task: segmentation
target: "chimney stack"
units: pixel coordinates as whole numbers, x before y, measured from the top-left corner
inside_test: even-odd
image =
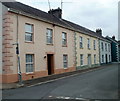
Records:
[[[100,35],[101,37],[102,35],[102,30],[100,29],[96,29],[96,33]]]
[[[115,36],[113,34],[112,39],[115,40]]]
[[[61,19],[62,17],[62,11],[58,6],[58,9],[53,9],[48,11],[48,13],[53,15],[56,16],[56,17]]]

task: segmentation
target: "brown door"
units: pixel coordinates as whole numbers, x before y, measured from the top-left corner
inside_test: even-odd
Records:
[[[48,70],[48,75],[54,74],[54,58],[53,54],[47,54],[47,64],[48,68],[47,66]]]

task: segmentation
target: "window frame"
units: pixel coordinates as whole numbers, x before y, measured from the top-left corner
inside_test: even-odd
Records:
[[[46,44],[49,45],[53,45],[53,29],[47,28],[46,31],[47,29],[46,36]],[[49,37],[48,32],[49,30],[51,33],[51,35]],[[48,42],[48,40],[50,37],[50,41],[51,43]]]
[[[104,55],[102,55],[102,63],[104,63]]]
[[[65,47],[67,47],[67,37],[67,33],[66,32],[62,32],[62,46]],[[64,34],[66,38],[63,39],[63,34]],[[64,44],[63,44],[65,41],[66,43]]]
[[[94,64],[96,64],[97,60],[96,62],[97,57],[96,59],[96,54],[94,54]]]
[[[101,48],[103,52],[104,50],[104,45],[102,41],[101,43]]]
[[[80,66],[83,66],[84,64],[84,55],[82,54],[80,54]]]
[[[87,48],[90,49],[90,38],[87,38],[87,42],[88,40],[87,44]]]
[[[32,55],[32,62],[27,62],[26,60],[25,64],[26,70],[26,74],[29,74],[34,73],[35,64],[34,55],[35,54],[25,54],[25,60],[27,56],[28,55]],[[33,65],[32,70],[34,71],[27,71],[27,65]]]
[[[31,43],[32,42],[34,42],[34,24],[26,23],[25,24],[25,42]],[[26,31],[26,25],[27,25],[31,26],[32,30],[31,32]],[[26,40],[26,34],[31,34],[31,38],[32,37],[31,39],[33,40],[29,41],[31,40]]]
[[[79,45],[81,50],[82,48],[83,50],[83,37],[80,36],[79,39],[79,44],[81,45]]]
[[[107,52],[107,43],[105,43],[105,49]]]
[[[95,51],[96,49],[96,40],[93,40],[93,45]]]
[[[66,69],[68,68],[68,55],[67,54],[63,54],[63,68]],[[64,62],[64,57],[65,55],[67,60],[65,61]],[[66,66],[65,68],[65,64],[66,62]]]

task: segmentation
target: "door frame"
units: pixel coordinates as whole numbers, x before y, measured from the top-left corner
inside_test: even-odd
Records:
[[[48,74],[49,75],[55,74],[54,73],[54,54],[49,53],[51,54],[47,53],[47,68]],[[50,69],[49,68],[48,70],[49,67],[48,60],[49,62],[48,58],[49,56],[51,64]],[[50,72],[49,74],[49,69],[50,71]]]

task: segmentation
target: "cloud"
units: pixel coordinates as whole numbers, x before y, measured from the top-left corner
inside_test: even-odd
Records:
[[[118,16],[118,1],[120,0],[62,0],[63,2],[63,18],[67,20],[69,20],[85,27],[94,31],[97,29],[95,28],[102,28],[104,37],[105,36],[108,35],[110,36],[115,35],[117,39],[118,37]],[[49,10],[48,1],[48,0],[28,0],[19,0],[17,1],[23,2],[29,5],[37,8],[47,12]],[[55,9],[56,8],[61,7],[61,0],[50,0],[51,8]]]

